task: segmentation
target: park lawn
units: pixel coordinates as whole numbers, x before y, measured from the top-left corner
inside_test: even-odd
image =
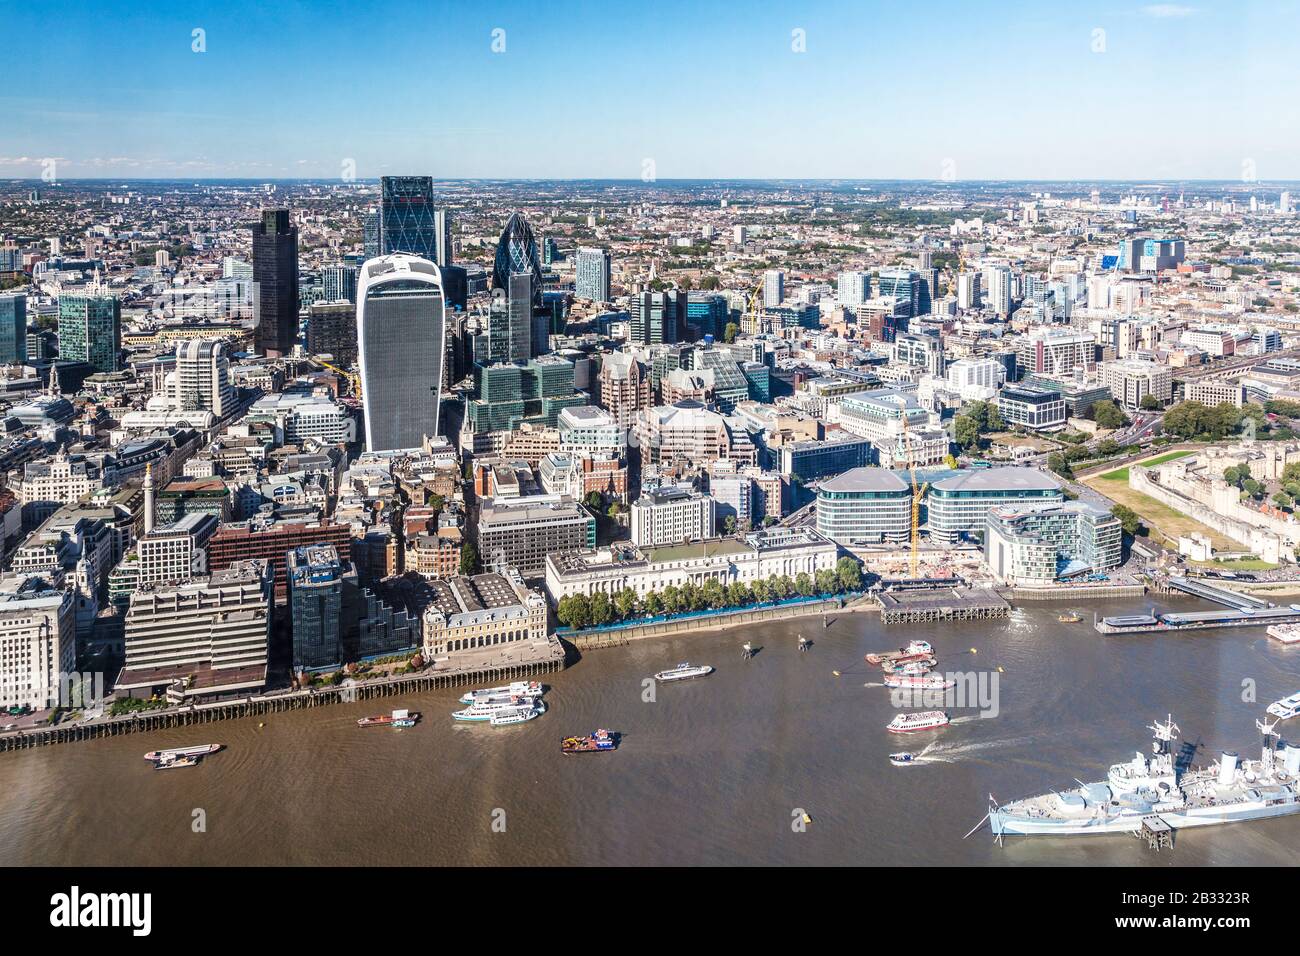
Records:
[[[1102,475],[1084,479],[1085,484],[1116,503],[1125,505],[1137,513],[1151,530],[1159,533],[1175,547],[1178,537],[1198,533],[1208,536],[1214,549],[1228,551],[1241,550],[1242,545],[1166,505],[1123,484]]]
[[[1135,463],[1144,466],[1153,466],[1195,454],[1194,450],[1183,450],[1163,454],[1158,456],[1140,461]],[[1129,476],[1129,465],[1103,474],[1099,478],[1109,481],[1122,481],[1127,483]]]
[[[1280,565],[1257,559],[1244,559],[1240,560],[1213,560],[1205,562],[1190,562],[1199,567],[1210,568],[1219,570],[1238,571],[1261,571],[1274,570]]]

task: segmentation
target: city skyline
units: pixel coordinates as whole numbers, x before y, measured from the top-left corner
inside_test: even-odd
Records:
[[[1286,21],[1295,11],[1256,4],[1126,4],[1084,12],[944,4],[923,18],[899,6],[834,3],[809,11],[758,10],[742,18],[715,4],[609,9],[585,6],[558,13],[505,2],[485,10],[389,6],[368,31],[356,29],[366,14],[339,4],[316,5],[311,15],[253,10],[237,3],[219,12],[142,14],[122,3],[95,21],[87,4],[69,4],[66,26],[32,44],[28,62],[44,81],[38,94],[0,97],[11,117],[0,177],[38,178],[51,167],[58,180],[131,178],[376,179],[383,174],[420,173],[439,179],[602,179],[637,181],[711,179],[851,179],[1051,181],[1281,180],[1300,178],[1294,106],[1286,99],[1297,69],[1286,53]],[[102,76],[91,52],[124,43],[139,54]],[[539,87],[526,110],[500,110],[522,86]],[[38,11],[12,12],[16,32],[39,31]],[[658,44],[675,21],[693,26]],[[440,68],[430,76],[430,51]]]

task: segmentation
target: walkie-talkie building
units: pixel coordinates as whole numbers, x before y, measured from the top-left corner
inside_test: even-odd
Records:
[[[368,261],[362,267],[357,296],[357,329],[367,451],[379,451],[420,447],[424,438],[438,433],[440,396],[445,343],[445,300],[439,268],[428,259],[395,253]]]

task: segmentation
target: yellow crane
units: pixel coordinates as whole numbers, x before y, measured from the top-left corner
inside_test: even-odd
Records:
[[[350,384],[352,391],[353,397],[360,400],[362,396],[361,383],[360,376],[355,373],[345,370],[335,365],[319,356],[313,356],[311,360],[317,364],[345,378]]]
[[[901,424],[901,435],[907,460],[912,497],[911,502],[910,529],[910,577],[916,579],[919,574],[919,543],[920,523],[919,518],[921,501],[928,487],[928,482],[918,486],[915,468],[915,459],[908,429],[908,420],[905,406],[900,406]]]

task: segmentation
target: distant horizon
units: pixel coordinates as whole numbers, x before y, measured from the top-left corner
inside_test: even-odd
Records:
[[[590,176],[460,177],[442,177],[425,173],[410,172],[387,174],[397,176],[429,176],[436,183],[603,183],[652,187],[663,184],[730,183],[906,184],[956,188],[974,184],[1066,184],[1153,186],[1164,185],[1217,185],[1238,187],[1245,190],[1276,185],[1300,185],[1300,179],[1266,179],[1252,180],[1193,178],[1094,178],[1074,177],[1052,178],[988,178],[949,180],[895,177],[727,177],[707,176],[645,180]],[[0,183],[11,183],[50,186],[74,183],[287,183],[341,185],[346,181],[325,177],[248,177],[226,176],[189,177],[159,175],[134,177],[87,176],[81,177],[62,177],[53,182],[31,177],[0,177]],[[359,177],[345,184],[379,185],[381,177]]]

